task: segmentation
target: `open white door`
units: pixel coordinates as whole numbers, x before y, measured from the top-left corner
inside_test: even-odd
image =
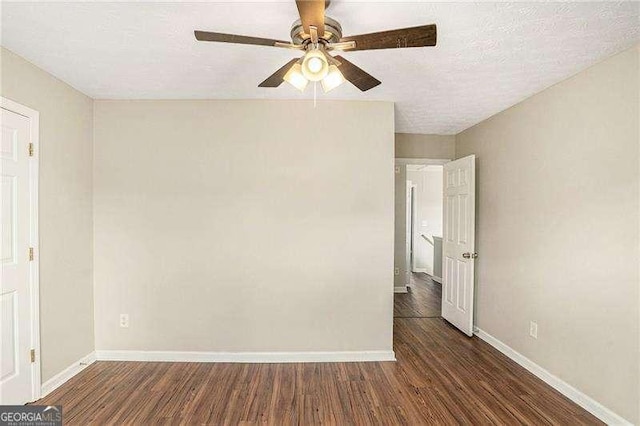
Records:
[[[37,290],[33,267],[35,230],[34,204],[35,186],[36,182],[32,167],[33,152],[29,147],[32,140],[31,129],[31,119],[2,107],[1,111],[0,160],[0,173],[1,177],[0,194],[1,201],[0,218],[1,226],[0,243],[0,256],[2,267],[0,286],[0,404],[17,405],[32,401],[38,396],[39,378],[39,363],[34,362],[37,354],[36,335],[37,319],[35,297]]]
[[[475,155],[471,155],[444,165],[443,261],[442,300],[442,317],[469,336],[473,336],[474,292],[474,263],[477,256],[475,252]]]

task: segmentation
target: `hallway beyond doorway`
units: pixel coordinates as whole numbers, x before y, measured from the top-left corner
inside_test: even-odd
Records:
[[[431,276],[424,273],[411,273],[410,282],[408,286],[408,293],[394,293],[394,318],[428,318],[441,316],[441,284],[432,280]]]

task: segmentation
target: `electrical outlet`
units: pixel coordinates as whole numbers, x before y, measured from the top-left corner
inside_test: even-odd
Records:
[[[396,267],[394,270],[394,274],[397,275],[401,274],[400,273],[400,268]]]
[[[119,323],[121,328],[128,328],[129,326],[129,315],[127,314],[120,314],[120,321]]]
[[[538,333],[538,326],[537,322],[533,321],[530,321],[530,326],[529,333],[531,338],[537,339]]]

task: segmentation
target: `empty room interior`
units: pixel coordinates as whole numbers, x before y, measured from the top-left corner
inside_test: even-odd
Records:
[[[386,425],[465,424],[640,425],[640,2],[478,2],[269,0],[201,2],[0,2],[0,60],[1,142],[0,423],[13,425],[160,424]]]

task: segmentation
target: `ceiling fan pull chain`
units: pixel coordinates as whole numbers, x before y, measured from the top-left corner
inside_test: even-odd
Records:
[[[316,108],[316,104],[318,103],[316,103],[317,93],[317,82],[314,82],[313,86],[314,88],[314,108]]]

